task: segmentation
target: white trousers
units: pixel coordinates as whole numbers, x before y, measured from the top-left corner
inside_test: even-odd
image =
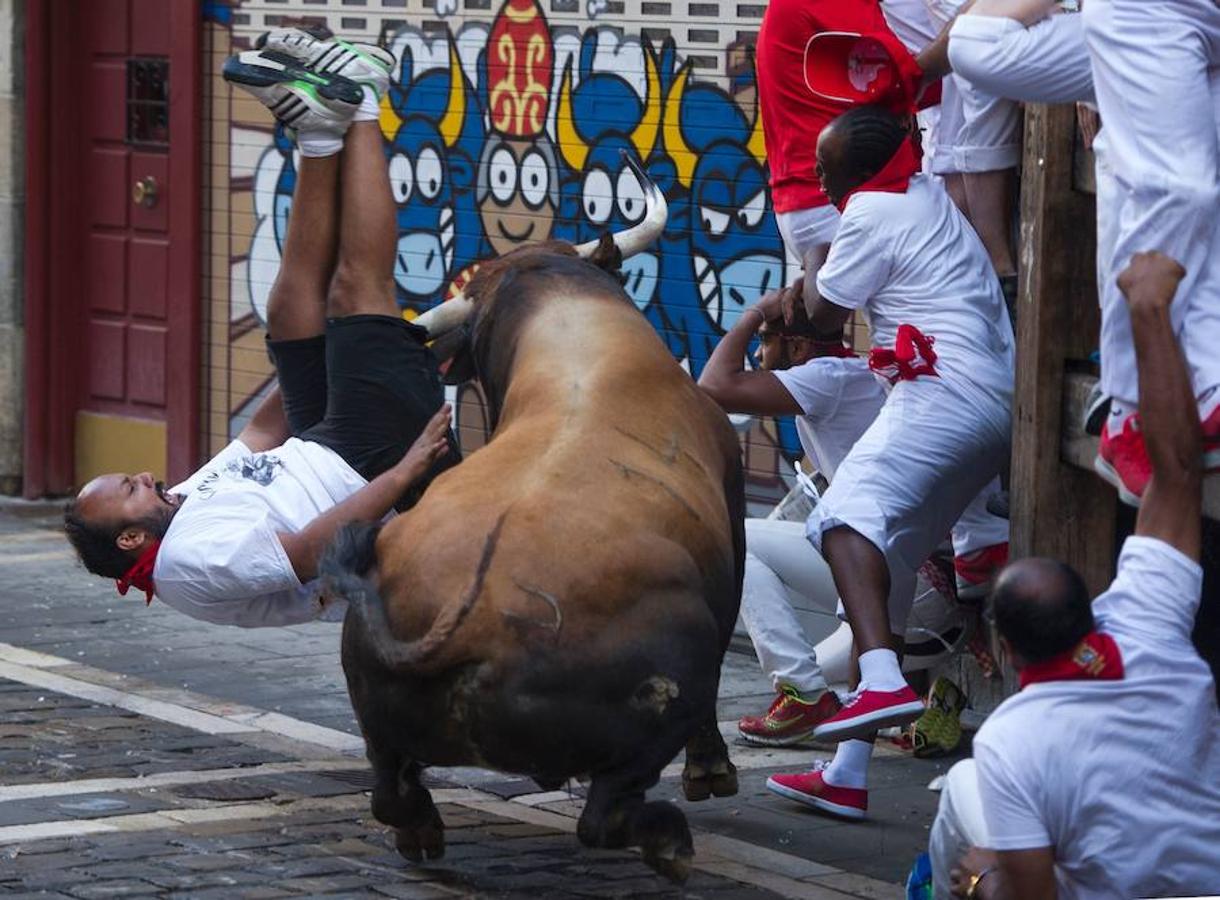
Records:
[[[1135,252],[1157,250],[1179,260],[1187,270],[1171,309],[1171,319],[1186,356],[1197,396],[1220,383],[1220,239],[1217,216],[1220,205],[1220,6],[1212,0],[1088,0],[1081,12],[1103,126],[1098,150],[1114,177],[1114,185],[1099,188],[1099,254],[1112,239],[1107,261],[1099,260],[1102,319],[1101,339],[1102,391],[1133,406],[1138,400],[1138,378],[1128,310],[1117,286],[1117,278]]]
[[[807,693],[850,681],[850,634],[835,633],[814,647],[798,616],[797,609],[834,613],[840,602],[829,566],[805,537],[805,523],[770,519],[746,519],[747,549],[741,615],[763,670],[777,693],[784,684]],[[909,644],[925,644],[960,624],[957,610],[921,577],[915,575],[914,580],[893,582],[889,607],[904,619],[891,623],[895,632],[904,634]],[[985,511],[986,498],[1000,487],[996,479],[970,505],[953,530],[954,550],[959,555],[1008,540],[1008,522]],[[926,667],[940,656],[919,657],[904,658],[904,672]]]
[[[820,247],[831,243],[839,227],[840,215],[836,207],[830,204],[818,207],[813,207],[776,214],[776,223],[788,254],[805,264],[809,253]]]
[[[877,417],[838,468],[834,480],[807,521],[806,534],[820,553],[823,532],[838,526],[848,526],[874,544],[885,557],[893,584],[909,580],[975,499],[995,479],[1008,452],[1011,429],[1011,396],[1000,397],[962,385],[951,385],[942,377],[922,377],[895,385]],[[905,625],[905,612],[894,608],[891,592],[890,624]]]
[[[941,114],[932,146],[932,170],[935,174],[974,173],[1014,168],[1018,164],[1021,152],[1020,115],[1017,104],[993,95],[972,95],[970,83],[955,73],[942,80]],[[948,24],[962,4],[962,0],[926,0],[926,6],[934,37]]]
[[[1082,16],[1075,14],[1052,15],[1028,27],[1011,18],[973,14],[959,16],[951,29],[948,53],[954,72],[969,84],[970,92],[964,104],[966,117],[970,118],[975,97],[1001,97],[1016,101],[1043,103],[1094,102],[1092,67],[1085,42]]]
[[[932,826],[929,838],[929,855],[933,876],[934,897],[938,900],[951,900],[949,875],[967,849],[975,846],[986,847],[989,840],[974,760],[969,758],[960,761],[950,768],[944,779],[937,814]]]

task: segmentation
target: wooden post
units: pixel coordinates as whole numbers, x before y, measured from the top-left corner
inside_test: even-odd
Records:
[[[1026,110],[1024,165],[1021,196],[1020,281],[1017,320],[1017,374],[1014,406],[1011,491],[1011,549],[1014,557],[1038,555],[1055,557],[1075,567],[1095,594],[1105,588],[1113,577],[1116,492],[1092,473],[1071,466],[1061,458],[1061,436],[1064,431],[1064,380],[1072,361],[1084,361],[1096,346],[1099,324],[1095,268],[1096,227],[1094,197],[1073,188],[1074,107],[1031,105]]]

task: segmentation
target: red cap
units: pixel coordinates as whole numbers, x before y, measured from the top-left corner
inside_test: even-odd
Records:
[[[822,32],[811,37],[806,46],[804,56],[804,78],[810,91],[826,99],[852,106],[875,103],[886,104],[898,112],[908,112],[916,107],[916,95],[923,73],[915,60],[894,34],[882,31],[865,34],[842,32]]]

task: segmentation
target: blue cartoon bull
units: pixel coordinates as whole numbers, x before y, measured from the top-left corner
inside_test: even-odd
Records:
[[[592,70],[600,32],[591,30],[582,40],[578,68],[579,84],[573,88],[572,60],[565,67],[559,94],[556,124],[560,153],[568,169],[561,193],[561,215],[553,236],[576,243],[594,240],[603,233],[621,231],[640,222],[646,208],[643,189],[627,164],[628,157],[645,167],[657,145],[662,107],[661,88],[656,60],[647,45],[642,48],[647,94],[641,99],[630,84],[616,73]],[[649,314],[659,285],[660,255],[651,249],[624,260],[622,271],[626,291],[639,308]]]
[[[400,304],[420,311],[440,301],[453,276],[478,257],[482,233],[475,203],[475,161],[484,139],[483,117],[473,88],[463,72],[455,43],[449,38],[449,66],[445,69],[431,69],[414,79],[410,51],[403,51],[401,83],[393,85],[382,103],[380,124],[387,141],[391,187],[397,204],[398,250],[394,273]]]

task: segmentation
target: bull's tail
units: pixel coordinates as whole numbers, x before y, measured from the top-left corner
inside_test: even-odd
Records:
[[[386,613],[384,602],[368,574],[376,563],[375,544],[380,525],[349,525],[340,530],[320,563],[320,571],[328,592],[347,601],[349,606],[345,627],[357,629],[380,665],[393,671],[406,671],[424,674],[439,666],[438,653],[472,610],[481,592],[506,516],[502,514],[488,535],[471,585],[456,604],[444,604],[426,633],[411,641],[401,641],[393,635]]]

